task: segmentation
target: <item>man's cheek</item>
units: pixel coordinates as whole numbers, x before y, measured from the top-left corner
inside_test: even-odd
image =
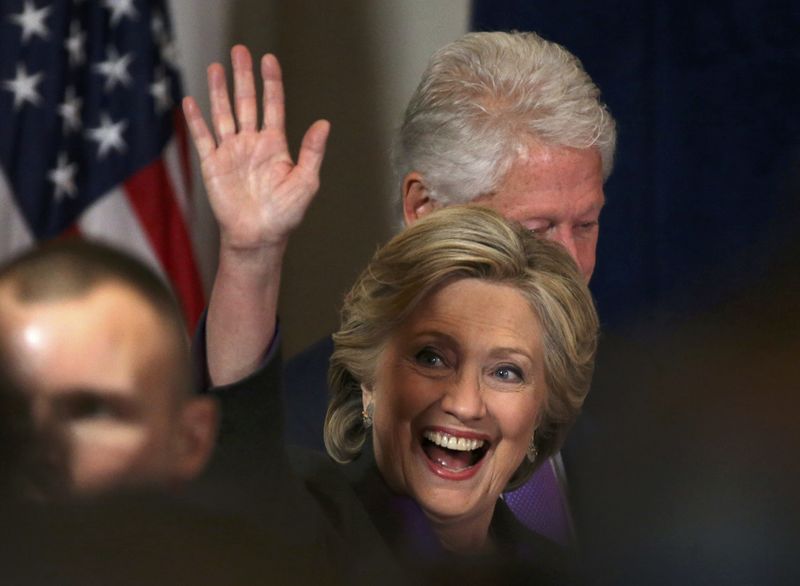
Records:
[[[69,430],[71,471],[76,490],[98,490],[136,480],[133,476],[138,474],[140,465],[146,457],[148,442],[148,435],[142,424],[120,423],[112,420],[90,421],[70,423]]]

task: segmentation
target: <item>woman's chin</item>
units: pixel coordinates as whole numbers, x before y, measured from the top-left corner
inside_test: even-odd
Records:
[[[471,518],[481,511],[487,509],[488,503],[479,503],[473,494],[466,494],[461,491],[453,490],[436,489],[432,487],[417,494],[416,501],[429,518],[440,522],[453,521],[464,518]]]
[[[454,466],[444,462],[434,461],[423,455],[419,467],[420,473],[415,484],[414,497],[423,510],[433,519],[450,520],[461,518],[471,518],[493,507],[498,495],[492,495],[485,474],[483,459],[472,466]]]

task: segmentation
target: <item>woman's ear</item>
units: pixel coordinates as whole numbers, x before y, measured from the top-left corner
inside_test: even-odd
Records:
[[[362,409],[366,412],[369,406],[373,404],[373,392],[371,386],[364,383],[360,385],[362,392]]]
[[[412,171],[405,176],[402,183],[403,213],[404,220],[406,227],[412,224],[417,220],[423,217],[438,207],[437,202],[431,198],[430,192],[424,181],[423,177],[419,172]]]
[[[361,413],[363,427],[367,430],[373,426],[374,410],[374,400],[373,393],[370,387],[362,383],[361,385],[362,393],[362,415]]]

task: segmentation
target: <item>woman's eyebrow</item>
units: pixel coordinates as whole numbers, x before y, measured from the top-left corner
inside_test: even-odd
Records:
[[[458,346],[458,340],[453,336],[447,333],[437,329],[426,328],[418,331],[412,331],[411,335],[414,339],[421,338],[430,338],[444,341],[450,344]]]
[[[529,351],[523,348],[514,346],[501,346],[492,348],[489,354],[493,357],[504,357],[510,355],[517,355],[522,357],[529,361],[532,365],[535,362]]]

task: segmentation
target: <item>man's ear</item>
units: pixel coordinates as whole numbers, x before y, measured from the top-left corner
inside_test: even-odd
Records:
[[[215,401],[210,397],[192,397],[183,405],[179,418],[179,433],[176,458],[174,469],[174,477],[177,482],[184,483],[196,478],[205,468],[212,454],[216,440],[218,425],[218,407]]]
[[[423,217],[438,207],[437,202],[431,198],[429,190],[425,183],[421,174],[413,170],[405,176],[402,183],[403,213],[404,220],[406,227],[412,224],[417,220]]]

